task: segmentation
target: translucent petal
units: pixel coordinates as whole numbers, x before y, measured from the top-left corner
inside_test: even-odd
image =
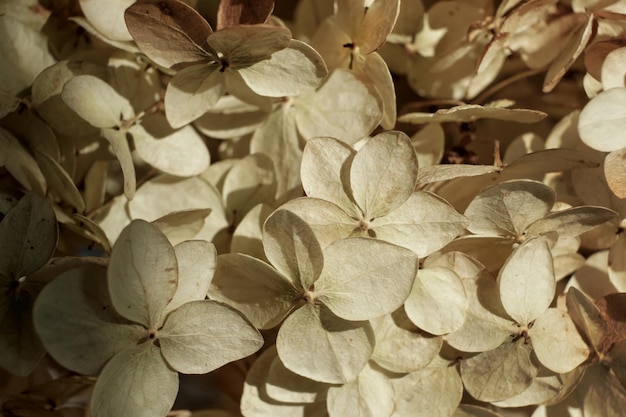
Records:
[[[195,121],[194,126],[204,134],[208,136],[220,139],[233,139],[254,132],[265,120],[267,113],[257,107],[244,102],[231,94],[220,98],[214,107]]]
[[[495,349],[477,355],[461,361],[460,371],[465,389],[475,398],[481,401],[498,401],[505,400],[526,390],[531,384],[533,379],[537,374],[539,366],[531,358],[532,349],[524,343],[524,339],[520,338],[516,341],[507,341]]]
[[[313,403],[321,397],[323,392],[326,391],[327,385],[301,376],[292,372],[283,365],[274,348],[272,349],[274,358],[268,372],[265,388],[269,397],[275,400],[290,403]]]
[[[371,359],[382,367],[392,372],[403,373],[413,372],[423,368],[435,357],[442,347],[443,339],[428,334],[415,327],[406,316],[402,308],[390,315],[387,315],[371,320],[376,339],[376,345]]]
[[[269,216],[264,225],[263,240],[266,255],[271,264],[280,272],[291,279],[296,286],[300,287],[303,291],[307,291],[319,277],[324,265],[324,259],[321,248],[312,230],[304,221],[291,211],[278,210]]]
[[[462,281],[455,272],[446,268],[436,267],[425,268],[420,270],[417,278],[414,282],[411,293],[403,305],[410,320],[421,329],[435,335],[440,335],[453,332],[461,327],[464,323],[468,308],[468,301]]]
[[[622,231],[619,236],[618,240],[613,244],[609,250],[608,259],[608,274],[611,282],[619,292],[626,292],[626,234]]]
[[[461,252],[474,258],[482,264],[487,270],[496,275],[508,257],[511,255],[515,241],[511,237],[489,236],[464,235],[454,240],[443,248],[443,252],[456,251]]]
[[[551,213],[531,224],[526,232],[527,236],[536,236],[540,234],[552,231],[558,231],[559,236],[577,236],[615,218],[616,214],[613,210],[602,207],[584,206],[580,206]]]
[[[211,209],[211,214],[206,218],[204,227],[194,238],[212,241],[217,231],[224,229],[228,224],[225,217],[221,194],[209,183],[198,177],[180,178],[167,175],[161,175],[151,179],[143,184],[132,201],[125,210],[133,218],[139,218],[151,221],[177,211],[196,209]]]
[[[438,110],[434,113],[408,113],[399,117],[398,121],[414,124],[454,122],[471,122],[483,118],[508,121],[520,123],[535,123],[546,117],[546,113],[540,111],[527,109],[510,109],[487,105],[483,106],[472,104],[466,104],[446,109],[442,109]]]
[[[334,137],[347,143],[352,144],[372,132],[382,119],[383,104],[380,97],[371,86],[364,83],[349,71],[345,70],[335,70],[329,76],[321,87],[314,93],[309,93],[296,99],[296,120],[299,132],[306,139],[321,136]]]
[[[304,148],[301,167],[301,175],[303,187],[308,196],[322,199],[334,203],[353,216],[359,214],[350,197],[351,193],[349,186],[349,169],[356,151],[345,143],[337,139],[329,137],[317,137],[309,140]]]
[[[419,191],[412,194],[401,206],[385,215],[373,220],[370,227],[378,238],[410,249],[420,257],[424,257],[442,248],[463,232],[467,224],[466,218],[460,214],[443,199],[432,193]]]
[[[90,412],[93,417],[153,417],[167,414],[173,405],[178,391],[179,380],[178,373],[170,368],[162,356],[160,350],[151,342],[148,342],[129,347],[117,353],[106,365],[95,384],[90,403]]]
[[[280,358],[285,366],[293,372],[317,381],[331,383],[344,383],[355,380],[361,370],[366,364],[373,350],[374,336],[371,327],[368,322],[359,322],[347,321],[336,316],[323,305],[318,307],[307,304],[294,312],[283,322],[277,337],[276,345]]]
[[[626,163],[624,162],[626,159],[626,147],[611,152],[605,157],[604,168],[604,173],[610,190],[618,197],[622,199],[626,198],[626,182],[624,179],[624,174],[626,171]]]
[[[132,38],[123,20],[124,10],[134,3],[133,0],[116,0],[109,2],[106,5],[96,0],[82,0],[79,4],[84,14],[91,24],[99,31],[114,40],[121,41],[130,41]]]
[[[463,385],[457,369],[448,362],[437,356],[430,365],[420,370],[408,374],[397,379],[392,380],[395,393],[396,408],[393,417],[448,417],[459,404],[463,393]]]
[[[608,52],[608,53],[605,57],[601,67],[600,77],[598,79],[602,81],[605,90],[616,87],[626,87],[624,79],[624,61],[626,57],[626,48],[618,47]],[[616,47],[617,45],[613,45],[611,46]]]
[[[134,116],[134,112],[129,101],[114,90],[111,86],[101,79],[91,75],[79,75],[72,78],[65,83],[61,96],[64,102],[75,112],[81,117],[95,127],[100,128],[113,128],[120,125],[123,120],[128,120]]]
[[[355,380],[339,386],[334,386],[329,388],[327,396],[328,411],[329,415],[346,416],[355,414],[364,417],[390,417],[394,408],[394,403],[393,399],[394,393],[390,380],[382,373],[366,365],[361,371]]]
[[[210,48],[220,57],[223,68],[230,68],[236,70],[253,65],[263,60],[270,58],[272,54],[287,47],[291,39],[291,32],[285,27],[281,27],[263,24],[261,25],[244,25],[225,28],[213,33],[207,38],[207,42]]]
[[[182,177],[197,175],[201,173],[209,166],[210,160],[209,152],[201,136],[190,126],[185,126],[178,130],[172,130],[164,118],[153,118],[148,120],[144,119],[141,125],[134,125],[130,130],[137,155],[145,162],[165,173]]]
[[[326,404],[323,400],[310,404],[295,404],[280,402],[271,398],[268,394],[269,385],[265,384],[270,376],[271,367],[277,355],[275,345],[265,350],[257,359],[253,364],[246,376],[241,401],[241,413],[246,417],[302,417],[314,415],[324,415],[326,412]]]
[[[190,240],[197,236],[204,227],[211,210],[212,209],[194,209],[172,212],[151,222],[158,227],[166,236],[173,246],[185,241]]]
[[[0,223],[0,247],[2,247],[2,254],[0,258],[0,274],[4,283],[15,282],[22,277],[31,274],[45,265],[53,254],[57,245],[58,231],[57,221],[53,208],[47,200],[34,193],[28,192],[4,217]]]
[[[70,204],[81,214],[85,209],[85,203],[79,191],[73,181],[63,167],[53,158],[46,153],[36,151],[35,155],[39,166],[41,169],[49,184],[66,202]]]
[[[579,391],[582,398],[583,405],[582,410],[584,416],[616,416],[622,413],[626,406],[626,389],[622,387],[617,378],[606,366],[596,365],[588,368],[584,379],[580,386]]]
[[[325,63],[319,54],[312,47],[301,41],[291,40],[287,47],[272,54],[270,58],[261,61],[251,66],[245,67],[238,70],[241,76],[251,90],[260,95],[272,97],[295,96],[317,89],[328,74]]]
[[[551,253],[547,242],[541,238],[533,238],[520,245],[507,260],[500,272],[498,279],[502,304],[507,313],[519,324],[527,325],[548,309],[554,297],[556,285]]]
[[[578,126],[578,130],[581,138],[584,143],[594,149],[605,152],[609,152],[626,147],[626,137],[623,133],[626,128],[626,88],[613,88],[602,92],[585,105],[580,115]]]
[[[250,153],[264,153],[272,158],[276,172],[277,186],[277,197],[284,195],[288,191],[300,186],[299,170],[302,152],[299,144],[300,138],[296,126],[296,121],[294,112],[284,109],[280,109],[271,113],[265,123],[258,128],[253,135],[250,144]]]
[[[591,299],[575,288],[570,288],[567,293],[566,299],[566,303],[569,315],[578,328],[596,351],[600,351],[603,341],[608,330],[607,322],[603,319],[600,312]]]
[[[541,183],[529,180],[519,180],[506,182],[490,187],[476,196],[465,211],[465,216],[471,221],[467,229],[476,234],[495,236],[519,236],[535,221],[545,216],[554,204],[556,196],[552,189]]]
[[[315,297],[337,315],[348,320],[365,320],[384,315],[396,310],[407,298],[416,275],[418,258],[414,253],[404,248],[374,239],[354,237],[337,241],[324,249],[324,268],[320,277],[315,283]]]
[[[112,129],[103,129],[101,132],[102,136],[109,142],[114,153],[120,164],[122,170],[124,181],[124,194],[128,200],[133,200],[136,190],[136,180],[135,167],[133,162],[132,155],[125,132],[120,130]]]
[[[255,258],[241,254],[224,254],[217,257],[217,268],[208,293],[209,298],[229,304],[240,311],[258,328],[271,328],[278,324],[296,304],[301,297],[301,295],[290,280],[283,276],[267,264]]]
[[[293,199],[280,206],[280,210],[286,210],[294,213],[308,224],[313,231],[322,249],[334,242],[340,239],[348,237],[359,227],[358,221],[346,213],[343,209],[336,205],[325,200],[310,197]]]
[[[204,18],[193,8],[182,2],[174,0],[158,1],[140,1],[129,7],[124,16],[128,30],[143,53],[163,67],[170,67],[181,62],[194,62],[209,59],[206,40],[213,31]],[[92,4],[98,1],[91,0]]]
[[[218,64],[201,64],[188,67],[178,72],[171,80],[167,87],[165,97],[165,110],[168,122],[175,128],[181,127],[197,119],[212,107],[226,91],[224,73],[220,71]]]
[[[100,266],[85,264],[62,273],[43,289],[38,298],[34,308],[34,323],[38,334],[51,356],[64,367],[79,373],[90,375],[97,374],[110,358],[122,350],[133,347],[146,333],[142,326],[128,323],[117,314],[113,308],[108,292],[106,280],[106,269]]]
[[[350,186],[353,198],[368,221],[373,218],[383,216],[401,205],[413,194],[417,177],[417,156],[409,138],[404,133],[397,131],[391,131],[378,134],[372,138],[358,151],[353,160],[350,170]]]
[[[173,298],[168,305],[166,309],[166,314],[174,310],[185,303],[192,301],[204,300],[210,287],[217,263],[217,256],[215,247],[212,243],[202,240],[190,240],[177,244],[174,248],[178,266],[178,283],[176,291]]]
[[[248,155],[237,162],[230,170],[224,179],[222,189],[222,193],[225,205],[227,209],[227,215],[231,215],[231,221],[236,224],[255,206],[262,203],[269,204],[273,203],[277,188],[276,175],[272,159],[269,156],[259,153]]]
[[[549,369],[558,373],[565,373],[572,370],[584,362],[589,355],[589,349],[577,331],[573,321],[566,312],[551,307],[538,317],[533,326],[528,332],[531,339],[534,351],[541,363]]]
[[[262,227],[265,220],[274,210],[269,206],[264,204],[258,204],[249,211],[239,223],[232,237],[230,251],[232,253],[240,253],[249,255],[268,263],[264,250],[262,240]]]
[[[323,57],[330,70],[332,71],[338,68],[348,68],[354,49],[343,46],[353,44],[353,38],[350,33],[346,32],[346,26],[351,25],[358,24],[359,19],[341,19],[336,15],[331,15],[322,21],[317,28],[314,35],[311,40],[312,45]]]
[[[236,310],[216,302],[207,300],[187,302],[169,314],[162,329],[158,333],[162,353],[170,366],[180,372],[188,374],[198,374],[207,373],[235,360],[241,359],[254,353],[263,346],[263,339],[259,332]]]
[[[112,303],[116,311],[125,318],[145,326],[149,329],[155,330],[162,325],[164,312],[167,305],[172,299],[178,284],[178,268],[174,249],[167,239],[157,227],[142,220],[135,220],[124,229],[113,247],[107,274],[110,294]]]
[[[394,26],[398,17],[399,11],[400,1],[396,0],[391,1],[375,0],[365,9],[363,18],[357,34],[355,38],[362,54],[369,54],[377,49],[382,45]]]
[[[497,284],[491,276],[482,276],[475,279],[463,279],[464,288],[468,298],[468,308],[463,325],[456,331],[446,336],[446,340],[452,347],[465,352],[482,352],[494,349],[501,345],[508,337],[518,329],[507,316],[500,302]]]
[[[418,177],[417,182],[418,188],[422,188],[424,185],[441,181],[450,180],[459,177],[467,177],[478,176],[492,173],[499,172],[501,168],[491,165],[481,165],[455,164],[449,165],[444,165],[420,166],[418,173]]]
[[[538,374],[533,380],[531,385],[523,392],[506,400],[494,403],[499,407],[522,407],[526,406],[545,403],[554,399],[566,389],[559,375],[550,371],[545,368],[541,368]]]
[[[31,85],[39,73],[56,62],[53,55],[47,48],[47,38],[41,31],[37,30],[18,20],[4,14],[0,20],[0,55],[7,58],[0,61],[0,72],[3,76],[0,80],[0,90],[16,96]]]
[[[217,28],[220,29],[238,25],[251,24],[259,24],[264,23],[271,14],[274,8],[274,0],[254,1],[256,2],[246,1],[242,2],[238,0],[225,0],[220,2],[217,15]]]
[[[364,75],[376,88],[382,99],[384,111],[381,126],[385,129],[394,129],[396,122],[396,115],[397,111],[396,104],[396,97],[394,83],[389,69],[383,58],[378,53],[374,52],[366,56],[363,69]],[[385,3],[385,8],[389,5]]]
[[[566,44],[560,50],[559,54],[550,65],[546,74],[542,91],[545,93],[552,91],[565,74],[583,52],[588,44],[593,34],[593,30],[594,21],[592,13],[587,13],[586,18],[579,27],[572,31]]]
[[[4,160],[2,166],[21,184],[28,190],[38,192],[44,195],[46,188],[46,180],[38,166],[36,161],[11,132],[0,127],[0,152],[4,155]],[[10,159],[5,155],[11,155]]]
[[[418,171],[418,188],[421,183],[420,179],[422,176],[422,168],[429,166],[437,166],[442,159],[444,153],[445,139],[445,134],[441,125],[436,123],[427,124],[427,125],[410,137],[416,151],[418,159],[418,165],[420,168]]]

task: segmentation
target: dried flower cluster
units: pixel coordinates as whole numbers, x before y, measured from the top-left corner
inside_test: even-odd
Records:
[[[621,0],[301,0],[290,2],[227,0],[3,0],[0,4],[0,406],[4,416],[92,417],[615,417],[626,411],[626,3]]]

